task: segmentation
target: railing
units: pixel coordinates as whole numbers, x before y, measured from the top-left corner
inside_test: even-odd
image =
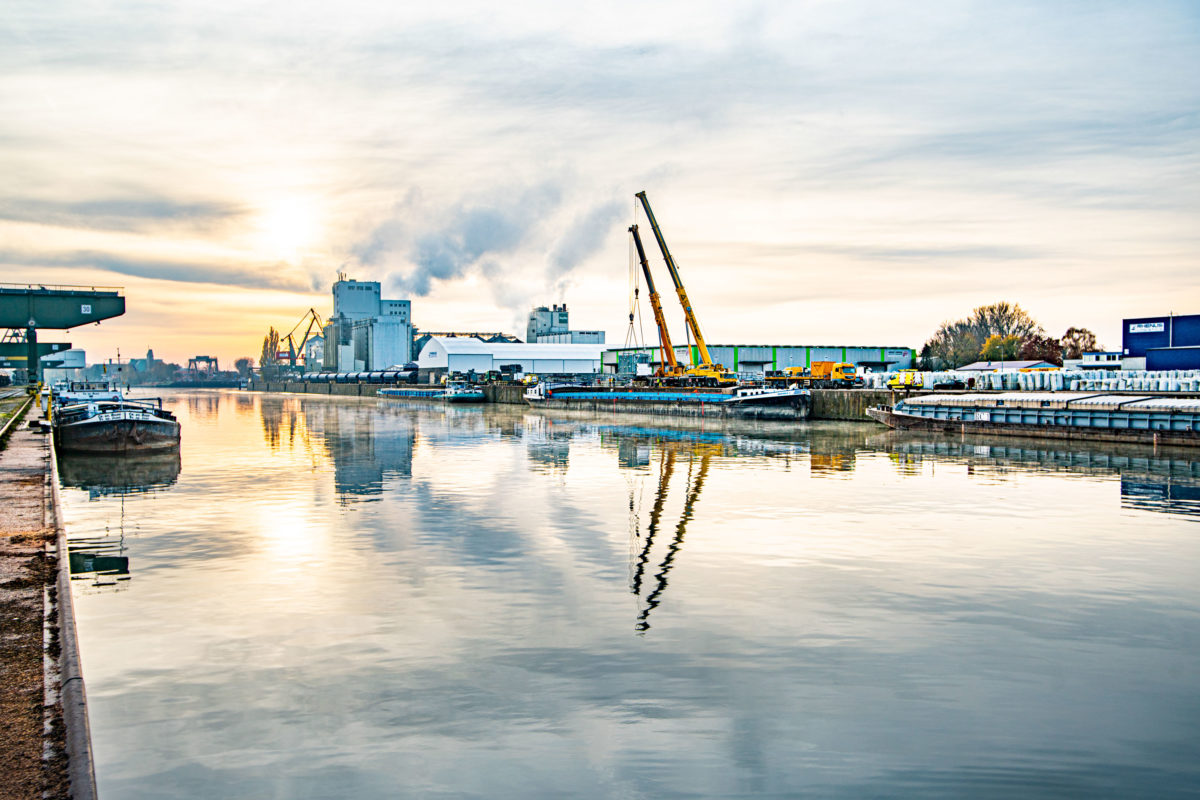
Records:
[[[85,292],[101,294],[121,295],[124,287],[61,285],[31,284],[16,284],[0,283],[0,293],[26,293],[30,291],[53,293],[74,293]]]

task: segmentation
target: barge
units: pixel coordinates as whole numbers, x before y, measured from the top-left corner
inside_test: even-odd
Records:
[[[93,400],[59,406],[53,410],[52,429],[56,448],[65,451],[104,453],[122,453],[176,449],[180,443],[180,425],[172,413],[163,408],[161,399],[147,400]]]
[[[677,416],[718,417],[771,420],[805,420],[810,416],[812,405],[811,391],[797,388],[779,389],[756,387],[740,387],[732,391],[716,389],[672,387],[599,387],[568,385],[550,385],[539,383],[525,392],[525,400],[531,407],[602,412],[618,412]]]
[[[447,403],[482,403],[487,401],[484,391],[479,387],[471,385],[461,381],[455,381],[448,384],[443,397]]]
[[[393,399],[441,400],[445,399],[446,392],[444,388],[407,388],[390,387],[377,390],[378,396]]]
[[[1169,445],[1200,446],[1200,398],[1077,392],[1011,392],[996,394],[927,395],[909,398],[890,406],[875,406],[865,411],[872,419],[896,429],[1013,436]]]

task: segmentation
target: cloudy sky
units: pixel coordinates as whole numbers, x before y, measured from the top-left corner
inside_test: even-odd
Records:
[[[1200,9],[1196,2],[955,2],[537,3],[418,3],[213,0],[165,3],[8,0],[0,30],[0,282],[124,286],[127,315],[63,335],[97,359],[146,350],[179,362],[194,354],[257,355],[267,326],[288,330],[310,306],[329,314],[335,274],[383,281],[387,297],[412,297],[414,321],[426,329],[522,330],[530,305],[567,301],[574,328],[607,329],[609,342],[625,342],[631,285],[627,227],[635,218],[633,193],[646,189],[711,342],[919,345],[939,323],[1001,298],[1024,305],[1053,335],[1082,324],[1116,347],[1122,316],[1200,312]],[[647,236],[661,288],[671,285]],[[676,339],[683,340],[682,319],[668,302]]]

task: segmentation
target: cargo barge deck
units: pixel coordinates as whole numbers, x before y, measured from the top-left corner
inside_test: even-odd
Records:
[[[1200,398],[1092,393],[1018,393],[995,394],[928,395],[906,399],[891,406],[874,406],[865,412],[873,419],[895,429],[1117,442],[1200,447]]]

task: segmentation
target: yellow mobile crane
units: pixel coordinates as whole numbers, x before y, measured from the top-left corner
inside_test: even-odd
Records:
[[[634,195],[642,204],[668,268],[685,315],[686,321],[696,343],[696,350],[699,356],[699,362],[693,357],[693,366],[685,370],[677,366],[675,374],[681,376],[691,382],[715,385],[730,385],[738,383],[736,375],[726,371],[722,365],[713,363],[693,310],[675,264],[648,201],[645,190]],[[665,323],[660,323],[660,336],[665,333]]]
[[[650,302],[658,331],[663,360],[662,365],[657,372],[658,377],[683,375],[683,367],[678,363],[666,324],[659,295],[655,287],[641,239],[638,232],[638,227],[635,223],[628,230],[632,235],[649,292]]]

